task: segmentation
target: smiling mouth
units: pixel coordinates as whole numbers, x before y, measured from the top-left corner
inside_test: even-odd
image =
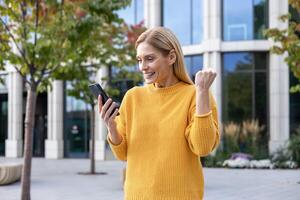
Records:
[[[144,74],[144,78],[147,79],[151,78],[155,73],[156,72],[151,72],[153,73],[146,73]]]

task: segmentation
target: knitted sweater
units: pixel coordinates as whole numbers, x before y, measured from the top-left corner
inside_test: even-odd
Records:
[[[201,200],[203,196],[204,181],[199,156],[204,156],[209,154],[219,142],[219,134],[216,105],[212,96],[210,96],[210,100],[212,111],[203,115],[196,115],[196,91],[194,85],[189,85],[183,82],[180,82],[172,86],[164,88],[157,88],[152,84],[141,87],[135,87],[127,92],[120,107],[120,115],[115,119],[117,123],[117,129],[122,137],[122,143],[118,145],[112,144],[108,136],[107,139],[114,154],[118,159],[127,161],[126,179],[124,188],[125,190],[125,200]]]

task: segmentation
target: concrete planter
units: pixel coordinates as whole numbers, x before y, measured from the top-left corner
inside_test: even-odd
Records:
[[[7,163],[3,164],[0,164],[0,185],[4,185],[12,183],[17,181],[20,180],[22,169],[22,164],[12,164]]]

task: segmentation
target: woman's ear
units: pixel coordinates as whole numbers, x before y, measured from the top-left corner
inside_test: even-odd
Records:
[[[169,56],[169,64],[172,65],[176,62],[177,57],[176,56],[175,50],[173,48],[169,53],[168,58]]]

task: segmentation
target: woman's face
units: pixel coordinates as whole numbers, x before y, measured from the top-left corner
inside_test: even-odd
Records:
[[[165,56],[159,51],[155,48],[149,44],[145,42],[141,42],[137,47],[137,60],[139,64],[139,68],[140,70],[143,74],[144,79],[147,84],[156,83],[159,85],[165,86],[167,85],[176,78],[174,74],[173,73],[173,68],[172,66],[176,59],[176,55],[173,51],[169,55]]]

